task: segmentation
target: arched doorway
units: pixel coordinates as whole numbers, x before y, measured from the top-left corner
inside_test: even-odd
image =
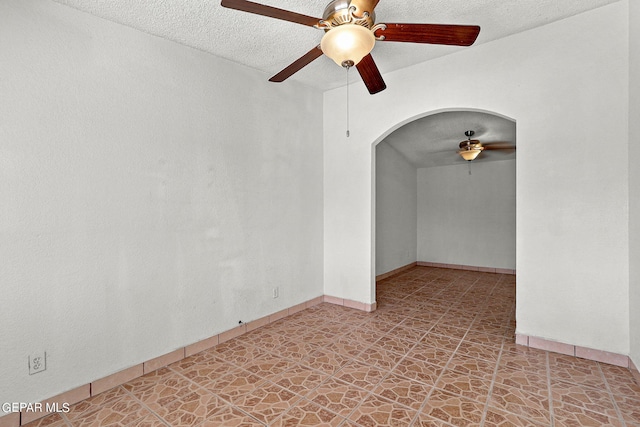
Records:
[[[515,269],[516,226],[515,193],[515,150],[485,150],[474,162],[466,162],[456,152],[460,141],[466,139],[464,132],[472,129],[475,133],[474,138],[484,143],[501,142],[515,146],[516,120],[490,111],[473,109],[448,109],[429,112],[399,124],[374,143],[373,152],[374,162],[373,175],[374,199],[373,208],[374,241],[372,258],[375,266],[375,277],[383,277],[405,267],[417,263],[446,266],[453,268],[476,268],[488,271]],[[375,296],[375,279],[372,292]]]

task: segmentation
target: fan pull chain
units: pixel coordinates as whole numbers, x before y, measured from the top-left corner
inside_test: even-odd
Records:
[[[349,126],[349,71],[351,67],[349,66],[345,66],[346,70],[346,135],[347,139],[350,135]]]
[[[471,167],[470,166],[471,162],[467,162],[468,166],[468,175],[472,175],[471,171]]]

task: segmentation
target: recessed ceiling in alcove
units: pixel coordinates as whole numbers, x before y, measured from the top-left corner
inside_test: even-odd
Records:
[[[448,111],[434,114],[412,121],[394,131],[383,140],[399,152],[413,165],[417,168],[451,165],[466,163],[457,153],[460,142],[466,139],[465,131],[470,130],[474,131],[473,139],[477,139],[483,143],[502,142],[516,146],[516,123],[505,117],[484,112],[476,111]],[[515,159],[515,150],[485,150],[474,162],[485,162]]]

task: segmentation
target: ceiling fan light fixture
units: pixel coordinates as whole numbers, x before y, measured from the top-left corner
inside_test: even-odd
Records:
[[[464,160],[469,161],[475,160],[482,151],[482,149],[478,148],[471,148],[471,147],[467,149],[462,149],[458,151],[458,153]]]
[[[332,28],[325,33],[320,44],[322,52],[340,66],[352,66],[358,64],[364,57],[370,53],[374,46],[375,42],[375,37],[372,31],[363,26],[355,24],[344,24]]]

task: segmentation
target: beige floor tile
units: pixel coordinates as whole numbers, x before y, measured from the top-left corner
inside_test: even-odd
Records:
[[[615,402],[621,413],[624,420],[629,424],[635,424],[640,425],[640,394],[635,396],[631,397],[625,395],[615,394],[614,397]]]
[[[63,415],[69,420],[73,422],[87,417],[91,414],[111,405],[113,401],[118,401],[129,397],[126,391],[123,387],[120,386],[104,392],[85,400],[71,406],[69,412]]]
[[[446,366],[454,352],[452,351],[454,350],[439,348],[424,341],[420,341],[408,352],[406,357],[426,362],[443,367]]]
[[[356,359],[363,360],[370,360],[374,364],[378,362],[382,363],[385,369],[389,370],[407,354],[405,351],[395,351],[389,348],[389,342],[387,341],[384,347],[375,343],[366,349],[357,356]],[[415,341],[413,341],[414,345]]]
[[[484,425],[488,427],[541,427],[546,426],[549,424],[535,422],[526,418],[493,407],[489,407],[486,412]]]
[[[444,391],[473,400],[480,403],[486,403],[491,387],[491,380],[459,373],[455,371],[446,370],[440,377],[436,384],[437,388]]]
[[[342,425],[346,419],[312,402],[305,401],[294,407],[288,411],[271,425],[275,427],[291,427],[295,426],[316,427],[336,427]]]
[[[322,372],[326,374],[332,375],[354,359],[349,356],[343,355],[320,348],[308,356],[301,360],[300,364]]]
[[[568,405],[577,406],[591,411],[600,413],[615,417],[617,416],[617,411],[611,394],[605,390],[581,386],[576,384],[552,380],[551,385],[552,395],[555,409]]]
[[[366,390],[373,390],[388,373],[382,369],[356,361],[353,361],[346,365],[334,375],[335,378],[356,386]]]
[[[393,331],[386,335],[382,337],[375,343],[377,348],[378,348],[390,351],[399,355],[404,355],[408,353],[416,344],[416,340],[412,340],[394,333],[395,329]]]
[[[445,368],[441,366],[415,359],[405,358],[392,370],[392,373],[407,378],[421,382],[427,385],[433,386]]]
[[[266,424],[270,424],[292,407],[302,398],[298,395],[275,384],[267,384],[250,393],[233,398],[231,403],[236,407],[260,421]]]
[[[492,379],[496,368],[496,362],[492,362],[463,355],[455,354],[451,358],[446,368],[449,371],[454,371],[459,373],[486,379]]]
[[[387,400],[375,394],[365,400],[361,405],[356,408],[348,419],[357,425],[362,427],[377,426],[383,427],[388,426],[398,427],[403,426],[409,426],[418,412],[398,403]]]
[[[429,385],[397,375],[391,374],[382,380],[382,382],[372,391],[377,395],[386,399],[416,410],[420,409],[429,393],[433,389]]]
[[[220,407],[226,404],[218,397],[200,388],[194,388],[189,394],[183,395],[175,399],[165,399],[156,403],[151,403],[147,405],[152,411],[163,419],[171,426],[191,426],[199,424],[203,422],[218,411]]]
[[[448,423],[457,426],[480,426],[485,405],[463,397],[439,390],[433,390],[421,412],[428,416]]]
[[[232,398],[242,395],[250,393],[268,381],[256,375],[246,371],[237,371],[220,377],[214,378],[205,386],[207,390],[224,399],[231,402]]]
[[[360,388],[348,383],[332,378],[330,378],[310,393],[307,399],[332,412],[344,417],[348,417],[351,413],[371,392]]]
[[[539,423],[550,423],[549,398],[539,394],[531,393],[518,389],[510,387],[505,387],[498,385],[494,385],[490,399],[490,406],[495,407]]]
[[[616,427],[622,426],[623,424],[617,417],[613,417],[598,413],[574,406],[568,405],[559,408],[554,408],[554,416],[555,426],[560,427],[574,427],[578,426],[597,427],[607,426]]]
[[[298,364],[283,372],[277,376],[271,379],[272,382],[292,392],[304,397],[309,395],[308,394],[313,390],[319,386],[323,382],[330,378],[330,375],[313,369],[303,365]]]
[[[514,369],[506,368],[503,366],[498,366],[495,378],[495,384],[503,387],[519,389],[526,392],[539,394],[544,397],[549,397],[549,388],[547,375],[544,375],[530,372],[520,369]]]
[[[90,426],[94,427],[120,426],[124,426],[135,423],[139,420],[152,415],[150,411],[144,407],[138,400],[128,395],[109,402],[103,405],[97,410],[82,416],[73,418],[70,422],[71,426],[83,427]]]
[[[212,415],[203,422],[199,427],[218,427],[222,426],[229,427],[261,427],[266,425],[249,415],[232,406],[222,406]]]

